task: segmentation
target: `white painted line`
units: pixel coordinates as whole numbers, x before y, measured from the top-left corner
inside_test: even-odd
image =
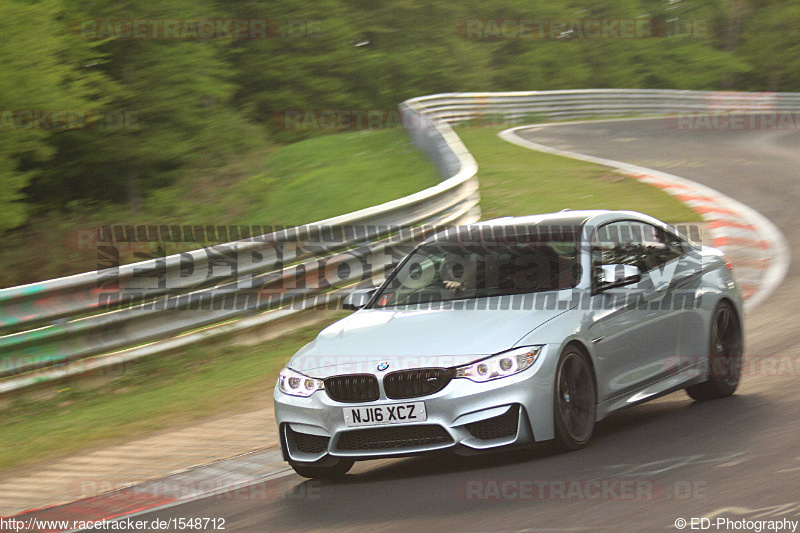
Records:
[[[499,132],[498,136],[508,142],[522,147],[614,168],[626,173],[635,173],[648,175],[684,188],[689,189],[695,194],[712,198],[721,206],[740,215],[741,219],[756,228],[759,235],[757,239],[771,243],[770,250],[763,250],[763,255],[770,259],[769,265],[761,279],[757,291],[744,304],[746,310],[751,311],[761,303],[777,288],[788,272],[790,260],[789,248],[784,236],[776,226],[768,219],[750,207],[711,188],[679,176],[636,165],[550,147],[524,139],[516,133],[521,130],[537,130],[552,126],[568,126],[587,123],[616,122],[625,121],[631,119],[608,119],[592,121],[581,121],[565,123],[551,123],[515,127]],[[706,220],[713,220],[717,218],[713,215],[700,214]],[[639,120],[652,120],[652,118],[643,118]]]

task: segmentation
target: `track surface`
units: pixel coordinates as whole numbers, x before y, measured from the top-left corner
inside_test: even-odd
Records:
[[[345,481],[331,484],[305,480],[292,474],[245,490],[141,515],[141,519],[180,517],[225,518],[227,531],[384,530],[442,531],[453,530],[478,531],[675,531],[675,519],[706,516],[736,519],[800,519],[800,343],[795,335],[800,326],[796,302],[800,301],[800,262],[793,261],[782,287],[746,318],[747,365],[740,391],[732,398],[703,404],[692,403],[683,392],[620,413],[599,424],[591,447],[571,454],[556,454],[546,449],[473,458],[433,457],[359,463]],[[676,174],[706,184],[758,210],[781,229],[792,250],[800,249],[800,232],[795,221],[800,193],[800,131],[676,131],[659,119],[640,121],[589,123],[522,132],[522,136],[541,144],[632,163]],[[628,499],[621,489],[623,480],[640,488],[640,498]],[[516,497],[520,483],[530,491]],[[482,501],[474,496],[495,497]]]

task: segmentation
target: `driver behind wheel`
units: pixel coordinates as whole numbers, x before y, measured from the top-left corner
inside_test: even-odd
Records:
[[[465,258],[457,261],[448,261],[443,264],[441,270],[441,278],[445,288],[455,295],[461,292],[471,291],[476,288],[477,272],[477,267],[476,262]]]

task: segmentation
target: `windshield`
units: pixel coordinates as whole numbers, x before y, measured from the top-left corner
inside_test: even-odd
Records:
[[[435,242],[422,245],[399,267],[393,278],[381,288],[374,300],[376,308],[405,305],[567,289],[574,287],[579,279],[577,253],[577,244],[573,241],[550,241],[544,242]]]

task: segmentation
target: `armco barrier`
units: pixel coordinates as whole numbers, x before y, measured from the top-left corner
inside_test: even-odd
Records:
[[[511,124],[542,117],[561,118],[737,111],[800,111],[800,93],[747,93],[659,90],[587,90],[492,93],[448,93],[415,98],[399,104],[403,122],[414,143],[432,159],[445,179],[440,184],[403,198],[311,224],[145,262],[0,290],[0,377],[6,377],[0,390],[14,390],[13,381],[25,386],[48,378],[47,367],[60,366],[52,375],[64,376],[66,362],[170,337],[223,321],[244,320],[278,306],[283,314],[304,310],[323,300],[341,299],[349,286],[366,277],[359,269],[349,269],[350,274],[322,284],[306,284],[311,274],[322,268],[368,257],[374,275],[393,265],[401,251],[424,236],[427,229],[471,222],[479,219],[477,165],[450,125],[490,115]],[[225,305],[232,298],[248,299],[269,294],[266,304]],[[181,303],[193,299],[207,302],[201,309],[182,309]],[[231,267],[220,272],[213,267],[222,259]],[[19,374],[44,368],[35,379]]]
[[[633,115],[663,115],[683,113],[709,113],[730,111],[769,112],[795,112],[800,110],[800,93],[758,93],[672,90],[610,89],[586,89],[580,90],[490,93],[448,93],[420,97],[407,101],[425,110],[428,117],[433,120],[457,123],[484,116],[497,116],[509,122],[523,122],[529,119],[542,117],[564,119]]]
[[[46,369],[40,379],[20,378],[21,373],[59,366],[52,376],[64,377],[64,363],[188,332],[208,325],[248,317],[275,307],[284,315],[344,297],[345,291],[338,290],[391,267],[407,248],[437,228],[473,222],[479,218],[477,164],[448,126],[427,121],[430,131],[416,130],[412,134],[441,170],[445,178],[440,184],[403,198],[316,223],[168,257],[1,290],[0,294],[0,375],[26,386],[48,378]],[[318,272],[347,262],[362,264],[362,258],[369,258],[370,273],[358,268],[344,269],[351,274],[327,279]],[[425,117],[413,118],[413,109],[401,109],[409,123],[426,123]],[[222,258],[232,267],[219,272],[211,267]],[[197,308],[181,304],[192,301],[203,303]],[[14,390],[6,382],[0,390]],[[242,304],[229,305],[237,296]]]

